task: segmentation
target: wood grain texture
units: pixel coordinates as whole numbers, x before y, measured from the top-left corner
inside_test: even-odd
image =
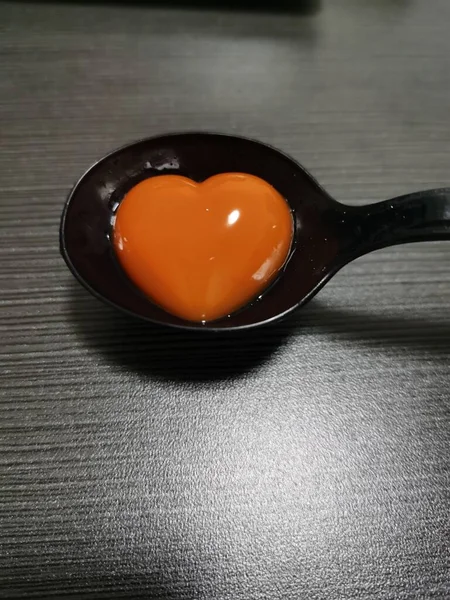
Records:
[[[362,258],[342,271],[312,304],[279,326],[248,335],[215,337],[169,332],[124,319],[92,298],[73,281],[58,253],[58,222],[66,194],[79,175],[102,154],[133,139],[167,131],[207,129],[244,134],[277,145],[302,162],[335,197],[353,203],[375,201],[422,188],[449,185],[450,3],[446,0],[323,1],[315,13],[295,14],[91,4],[0,2],[0,538],[0,597],[233,599],[449,598],[450,286],[450,247],[445,242],[391,248]]]

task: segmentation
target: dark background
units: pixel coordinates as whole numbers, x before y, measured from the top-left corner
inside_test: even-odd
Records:
[[[278,146],[303,163],[336,198],[351,203],[371,202],[419,189],[450,185],[450,35],[449,0],[325,1],[295,5],[295,11],[204,9],[137,3],[130,5],[0,2],[0,597],[161,598],[212,600],[390,598],[449,598],[450,247],[445,243],[412,245],[379,251],[348,266],[305,308],[278,326],[247,335],[215,337],[176,333],[129,321],[89,296],[71,277],[58,253],[58,222],[67,191],[90,163],[115,147],[141,137],[169,131],[211,130],[248,135]]]

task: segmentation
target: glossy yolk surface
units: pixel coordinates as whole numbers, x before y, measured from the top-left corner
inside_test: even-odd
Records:
[[[285,200],[270,184],[255,176],[237,173],[227,173],[214,176],[199,184],[185,177],[173,175],[156,176],[143,181],[130,190],[120,204],[115,216],[113,242],[120,264],[132,281],[151,299],[167,311],[184,319],[192,321],[207,321],[226,316],[246,304],[261,293],[274,278],[285,262],[291,245],[293,230],[292,216]]]

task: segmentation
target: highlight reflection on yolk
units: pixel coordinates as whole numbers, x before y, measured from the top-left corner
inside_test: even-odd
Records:
[[[275,277],[287,259],[293,235],[293,224],[289,207],[284,199],[270,184],[255,176],[238,173],[225,173],[211,177],[201,184],[177,175],[162,175],[144,180],[129,191],[119,206],[114,223],[113,242],[120,264],[129,277],[150,299],[170,313],[191,321],[207,321],[226,316],[245,305],[261,293]]]

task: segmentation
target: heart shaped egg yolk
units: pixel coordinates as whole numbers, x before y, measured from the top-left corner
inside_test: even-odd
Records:
[[[293,222],[288,203],[269,183],[255,176],[238,173],[224,173],[212,177],[201,183],[176,175],[161,175],[144,180],[129,191],[120,204],[115,217],[113,233],[113,243],[120,264],[132,282],[155,303],[170,313],[189,321],[209,321],[223,317],[244,306],[260,294],[274,279],[288,257],[293,235]]]

